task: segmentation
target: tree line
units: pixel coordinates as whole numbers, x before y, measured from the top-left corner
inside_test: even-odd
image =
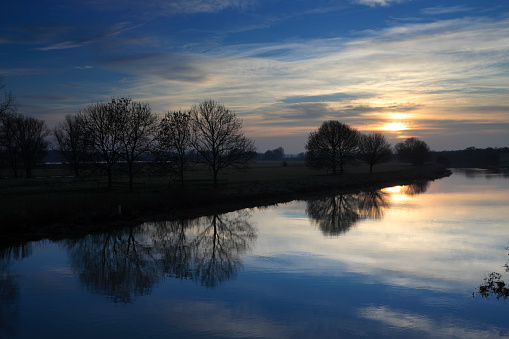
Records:
[[[91,104],[77,113],[68,115],[52,129],[48,128],[43,120],[25,116],[17,112],[14,97],[1,86],[3,97],[0,102],[0,160],[9,166],[14,177],[18,177],[20,168],[24,170],[26,178],[31,178],[34,167],[51,145],[61,154],[65,163],[72,167],[75,177],[80,176],[85,169],[104,174],[107,178],[108,187],[112,189],[114,176],[118,173],[127,175],[130,191],[135,177],[148,171],[173,174],[183,182],[186,173],[200,163],[211,172],[213,184],[217,185],[219,173],[229,168],[244,169],[257,157],[256,149],[252,140],[244,136],[242,129],[242,120],[222,104],[211,100],[206,100],[193,106],[189,110],[169,112],[160,119],[153,113],[148,103],[138,102],[128,98],[114,98],[110,101]],[[369,165],[370,174],[376,165],[390,160],[393,154],[391,146],[381,133],[363,134],[346,124],[331,120],[324,122],[318,129],[309,134],[305,155],[306,165],[314,169],[330,169],[333,175],[344,173],[346,165],[362,161]],[[430,151],[426,143],[415,138],[410,138],[395,145],[394,150],[400,160],[419,165],[428,160]],[[284,149],[280,147],[264,153],[261,158],[267,160],[281,160],[284,155]]]
[[[311,168],[331,170],[332,174],[343,174],[345,170],[345,166],[351,164],[356,164],[360,162],[366,163],[369,167],[369,172],[372,173],[375,165],[392,160],[393,153],[392,147],[383,134],[378,132],[374,132],[367,134],[363,134],[348,125],[335,120],[331,120],[324,122],[317,130],[310,133],[306,146],[306,165]],[[394,148],[394,152],[399,160],[412,163],[414,165],[421,165],[430,158],[430,147],[423,141],[412,137],[396,144]]]
[[[440,163],[448,167],[454,167],[463,168],[467,167],[472,168],[495,168],[500,166],[509,165],[508,161],[509,159],[509,147],[495,148],[489,147],[485,149],[476,148],[474,147],[469,147],[463,150],[450,151],[432,152],[432,154],[436,162]]]
[[[216,185],[219,173],[228,168],[245,169],[257,154],[253,141],[244,136],[242,129],[242,121],[230,110],[223,105],[212,100],[208,100],[193,106],[190,110],[169,112],[160,120],[151,110],[149,104],[135,101],[129,98],[115,98],[108,102],[101,102],[92,104],[75,114],[68,115],[52,129],[48,129],[44,121],[17,113],[13,101],[8,105],[3,105],[0,114],[0,148],[2,159],[11,169],[14,177],[18,176],[18,167],[23,166],[27,178],[31,178],[33,167],[44,155],[50,144],[48,137],[54,136],[54,146],[72,168],[75,176],[80,176],[84,169],[99,171],[107,176],[108,188],[112,188],[114,175],[118,173],[125,173],[131,191],[136,176],[146,170],[149,163],[152,171],[158,170],[177,175],[184,181],[184,173],[197,164],[202,164],[210,170],[214,185]]]

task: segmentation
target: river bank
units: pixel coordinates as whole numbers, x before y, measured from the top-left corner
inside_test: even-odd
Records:
[[[328,194],[336,194],[378,189],[396,185],[404,185],[427,180],[433,180],[452,174],[441,165],[434,164],[418,167],[409,167],[403,170],[394,170],[371,174],[359,173],[351,173],[338,176],[322,175],[309,176],[301,179],[277,180],[263,180],[235,183],[217,187],[190,185],[175,185],[169,188],[125,194],[118,194],[114,192],[92,192],[76,195],[41,195],[40,199],[32,200],[18,210],[0,216],[1,231],[0,236],[0,247],[5,247],[10,244],[43,239],[58,239],[78,237],[91,233],[137,225],[145,221],[187,219],[208,215],[224,213],[240,209],[271,205],[296,200],[304,200],[316,198]]]

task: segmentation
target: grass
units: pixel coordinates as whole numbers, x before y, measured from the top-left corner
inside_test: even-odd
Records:
[[[425,170],[394,162],[375,166],[373,175],[368,174],[368,166],[355,166],[346,168],[346,175],[332,176],[325,171],[314,171],[306,167],[303,161],[288,161],[285,167],[282,162],[256,162],[251,169],[240,171],[229,171],[222,174],[219,179],[227,180],[227,185],[214,189],[211,184],[205,185],[169,186],[172,177],[148,176],[137,178],[134,192],[128,192],[125,185],[109,191],[97,183],[106,181],[104,177],[96,176],[73,178],[64,166],[48,165],[36,169],[32,179],[21,178],[15,179],[5,177],[6,173],[0,173],[0,242],[48,237],[65,237],[103,229],[105,223],[114,223],[120,227],[128,223],[159,217],[167,219],[193,217],[259,205],[264,205],[301,198],[308,194],[334,190],[367,188],[428,178],[432,179],[443,175],[443,171],[429,168]],[[210,180],[212,175],[203,169],[191,172],[185,177],[190,180]],[[115,182],[126,182],[128,178],[117,176]]]

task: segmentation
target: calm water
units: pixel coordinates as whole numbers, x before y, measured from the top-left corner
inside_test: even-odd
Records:
[[[509,275],[503,266],[508,260],[509,232],[509,177],[479,173],[456,172],[453,176],[422,185],[397,187],[354,195],[331,196],[315,201],[299,201],[263,209],[247,210],[190,221],[147,223],[135,229],[57,242],[41,241],[7,251],[0,262],[0,337],[39,338],[85,338],[262,337],[266,338],[327,337],[509,337],[509,301],[491,296],[486,299],[473,294],[491,272],[500,272],[509,284]]]

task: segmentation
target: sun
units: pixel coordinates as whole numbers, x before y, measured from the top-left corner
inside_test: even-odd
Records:
[[[383,126],[382,129],[388,131],[399,131],[404,130],[407,128],[405,124],[400,122],[391,122],[393,123],[388,123]]]

